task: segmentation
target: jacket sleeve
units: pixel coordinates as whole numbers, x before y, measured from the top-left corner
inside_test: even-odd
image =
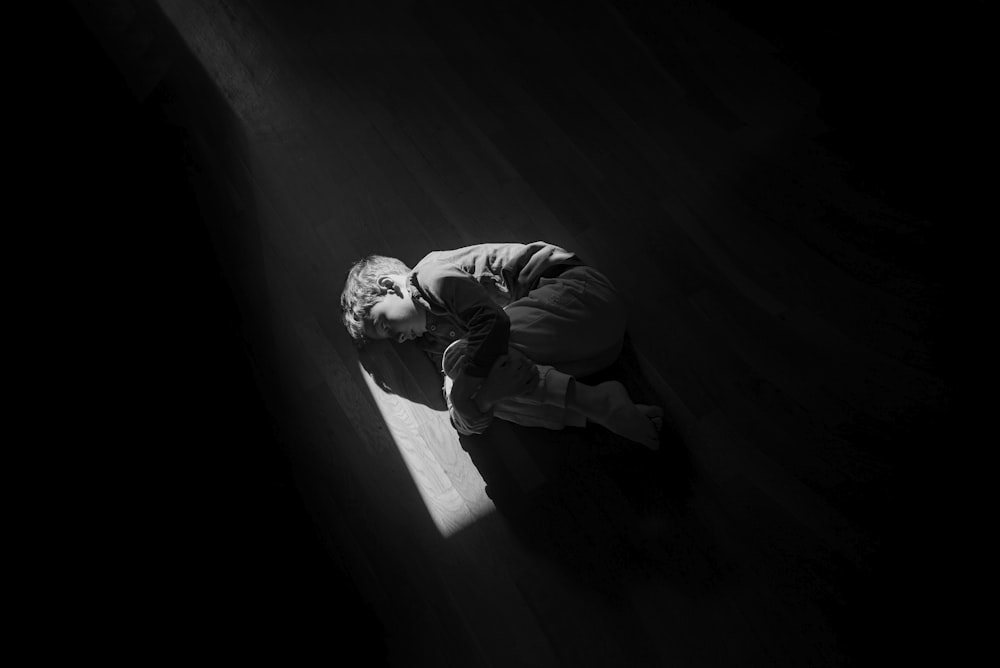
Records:
[[[440,304],[462,322],[467,331],[468,357],[464,370],[465,374],[478,378],[485,378],[497,358],[506,353],[509,339],[510,323],[508,316],[476,279],[455,265],[431,264],[418,269],[419,285],[429,299]]]

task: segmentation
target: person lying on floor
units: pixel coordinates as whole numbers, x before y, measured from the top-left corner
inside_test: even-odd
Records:
[[[444,391],[452,424],[461,435],[482,434],[495,417],[526,426],[560,429],[592,422],[655,451],[664,414],[660,407],[633,403],[624,386],[616,380],[590,386],[576,380],[611,366],[622,350],[626,326],[625,308],[610,280],[573,253],[540,240],[533,243],[488,243],[429,253],[411,269],[398,258],[370,254],[350,267],[341,296],[344,325],[359,348],[369,340],[416,341],[444,374]]]

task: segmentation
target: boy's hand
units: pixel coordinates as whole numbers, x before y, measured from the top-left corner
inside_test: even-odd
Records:
[[[529,394],[534,391],[537,386],[539,376],[537,366],[521,353],[515,349],[509,349],[508,354],[498,358],[493,365],[489,374],[476,396],[476,402],[482,410],[486,410],[498,401],[511,396],[520,396]]]

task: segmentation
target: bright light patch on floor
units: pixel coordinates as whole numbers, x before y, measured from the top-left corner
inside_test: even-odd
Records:
[[[494,511],[495,507],[485,493],[485,483],[466,452],[462,448],[457,435],[450,423],[447,414],[389,393],[380,388],[359,363],[359,367],[394,442],[433,521],[442,535],[447,537],[467,526],[481,517]],[[462,486],[462,492],[455,485],[456,479]]]

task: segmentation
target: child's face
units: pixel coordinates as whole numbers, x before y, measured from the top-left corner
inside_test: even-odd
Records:
[[[371,309],[369,319],[366,323],[366,334],[369,338],[378,340],[387,339],[403,342],[422,336],[426,330],[426,313],[423,308],[413,301],[404,276],[385,276],[379,278],[379,283],[388,291]]]

